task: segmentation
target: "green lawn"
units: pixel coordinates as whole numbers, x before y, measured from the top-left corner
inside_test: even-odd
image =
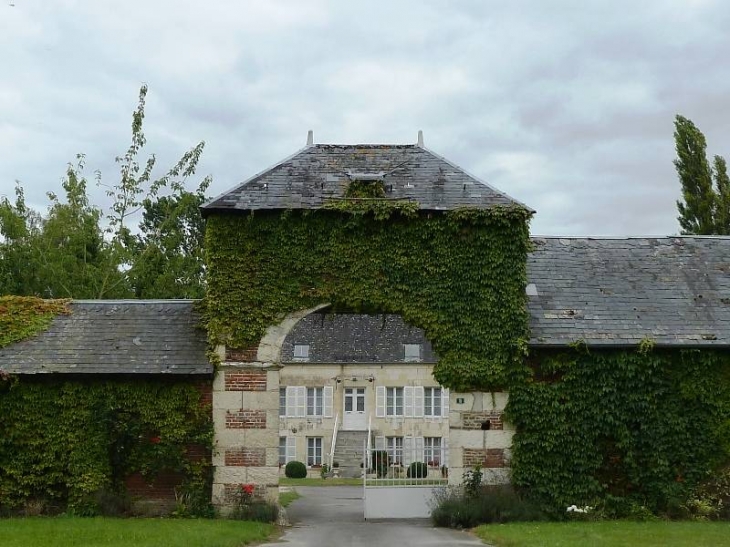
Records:
[[[256,542],[262,542],[276,532],[276,527],[268,524],[227,520],[163,519],[127,519],[59,517],[55,518],[36,518],[0,519],[0,546],[5,547],[219,547],[238,547]]]
[[[326,479],[316,478],[293,479],[285,477],[280,477],[279,484],[285,486],[354,486],[363,486],[363,480],[359,478],[330,478]]]
[[[648,522],[607,521],[603,522],[541,523],[519,523],[498,525],[483,525],[474,530],[477,535],[487,543],[500,547],[669,547],[730,546],[730,523],[706,522]]]

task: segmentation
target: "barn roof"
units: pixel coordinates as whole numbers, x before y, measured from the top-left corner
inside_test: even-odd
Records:
[[[191,300],[133,300],[111,301],[99,300],[81,301],[69,303],[70,314],[57,316],[48,329],[34,337],[0,349],[0,369],[10,373],[23,374],[49,373],[98,374],[170,374],[174,375],[211,374],[213,369],[206,356],[206,332],[199,328],[199,318]]]
[[[730,237],[663,237],[593,238],[533,237],[535,250],[528,257],[528,302],[532,346],[560,346],[583,340],[588,346],[611,346],[634,345],[646,338],[661,346],[730,346]]]

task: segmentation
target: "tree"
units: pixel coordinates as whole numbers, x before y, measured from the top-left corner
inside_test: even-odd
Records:
[[[707,158],[705,137],[692,121],[678,114],[675,119],[675,130],[674,134],[677,157],[674,162],[682,188],[682,200],[677,201],[678,218],[683,234],[707,235],[712,234],[730,235],[730,183],[724,158],[715,155],[712,166]]]
[[[204,291],[203,241],[204,222],[198,208],[204,201],[210,178],[205,177],[194,192],[186,190],[187,179],[194,174],[204,147],[203,141],[185,153],[175,165],[159,178],[152,178],[156,160],[154,154],[140,164],[138,157],[146,143],[143,127],[145,100],[147,89],[144,85],[140,90],[138,105],[132,116],[132,141],[124,156],[115,159],[120,166],[119,180],[108,186],[102,182],[101,175],[97,174],[97,184],[105,187],[112,202],[106,211],[90,203],[87,192],[87,181],[83,174],[85,157],[79,154],[76,165],[69,164],[62,184],[65,196],[63,200],[49,191],[50,206],[46,215],[42,215],[26,206],[22,187],[17,185],[15,203],[5,198],[0,201],[0,294],[34,295],[48,297],[93,298],[202,298]],[[128,226],[132,218],[139,220],[138,230],[134,231]]]

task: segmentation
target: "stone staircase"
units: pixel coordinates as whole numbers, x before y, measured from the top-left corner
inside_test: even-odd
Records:
[[[333,461],[339,463],[340,477],[357,478],[361,477],[364,447],[367,436],[367,431],[345,431],[338,431]]]

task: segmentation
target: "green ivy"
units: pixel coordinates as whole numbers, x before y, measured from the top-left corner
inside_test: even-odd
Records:
[[[162,470],[178,472],[184,476],[182,488],[201,511],[210,501],[210,458],[197,462],[187,457],[186,446],[199,445],[210,451],[213,436],[210,409],[200,404],[200,392],[189,380],[157,379],[147,378],[132,380],[39,378],[24,378],[0,384],[0,508],[12,509],[32,500],[40,500],[82,514],[95,514],[98,495],[102,492],[124,493],[124,479],[136,471],[151,479]]]
[[[8,296],[0,296],[0,348],[31,337],[47,329],[52,321],[57,315],[69,313],[68,304],[70,300],[46,300],[34,297]]]
[[[496,207],[488,210],[462,209],[445,212],[419,212],[417,202],[365,199],[337,199],[324,210],[217,214],[209,216],[206,232],[208,287],[206,319],[211,346],[249,347],[258,343],[267,327],[279,323],[286,314],[330,302],[335,309],[400,314],[406,322],[423,329],[440,358],[433,375],[443,385],[459,390],[502,388],[527,376],[524,357],[527,336],[526,283],[526,258],[529,247],[528,221],[531,213],[519,207]]]
[[[585,347],[558,353],[537,352],[532,358],[534,375],[529,381],[513,387],[506,411],[507,417],[517,428],[513,441],[512,478],[515,486],[523,488],[556,516],[565,516],[565,508],[573,504],[599,506],[610,516],[629,516],[637,510],[669,514],[685,501],[693,490],[716,470],[730,461],[730,354],[722,351],[696,350],[659,350],[644,342],[637,350],[588,352]]]

